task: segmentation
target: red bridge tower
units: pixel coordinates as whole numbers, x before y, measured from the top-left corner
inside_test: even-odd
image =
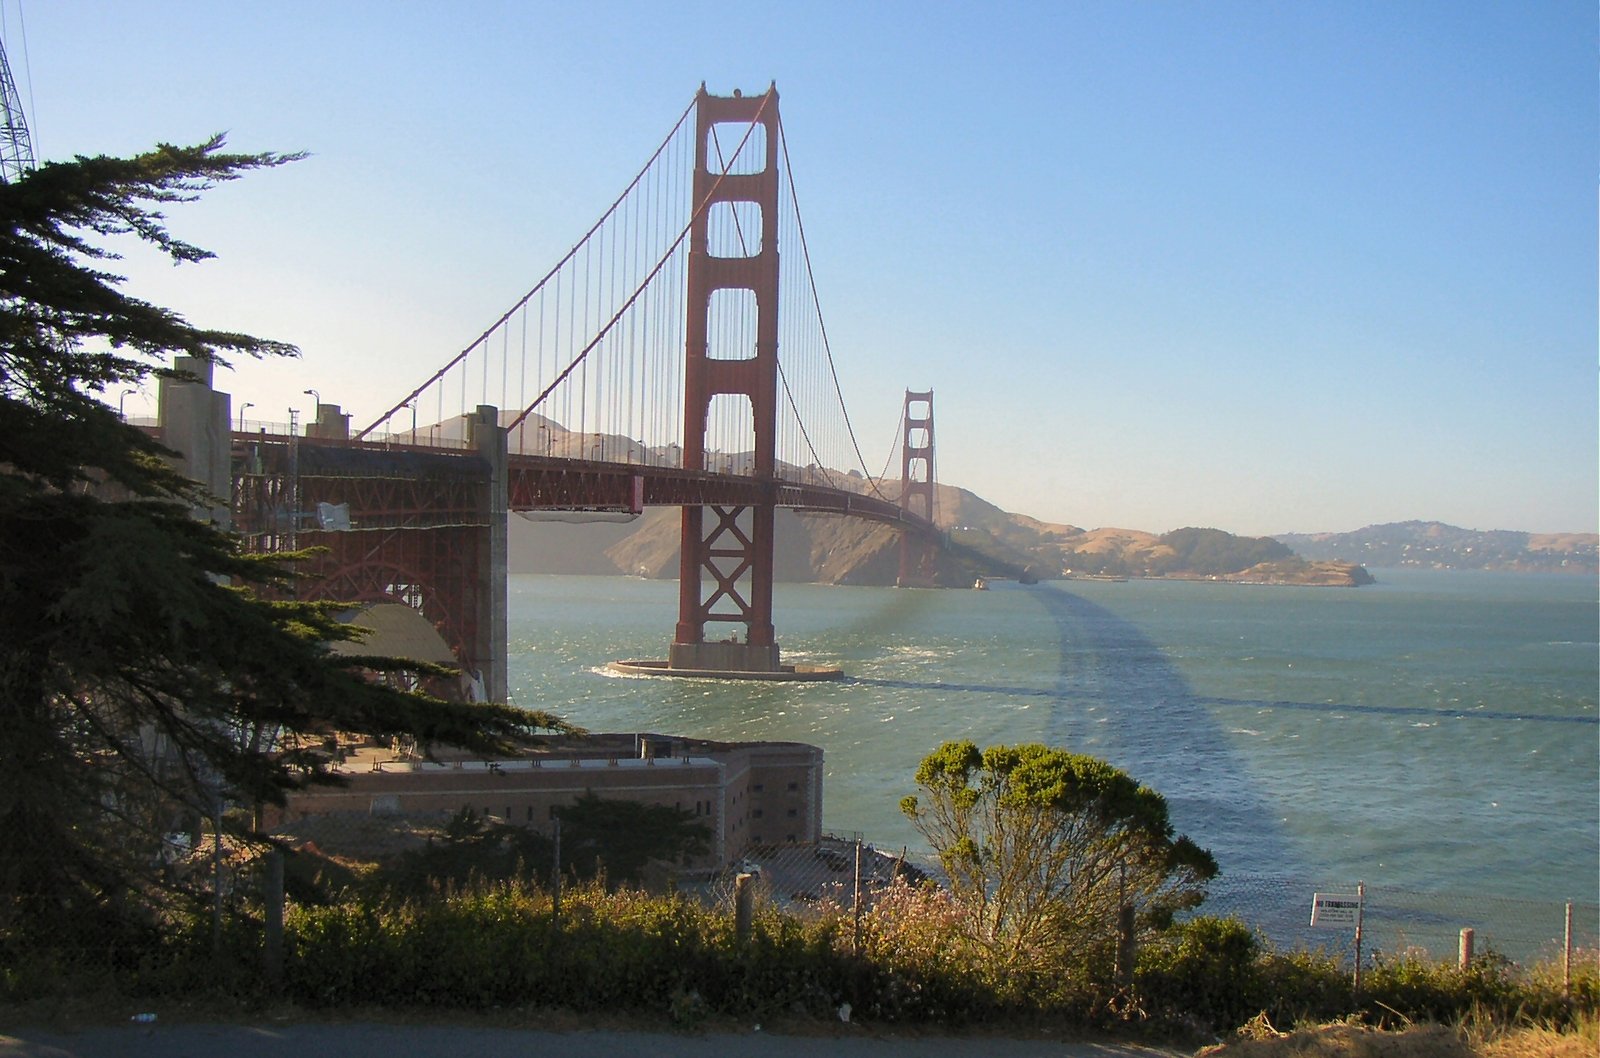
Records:
[[[907,390],[905,394],[903,420],[901,509],[934,522],[936,506],[934,463],[933,391],[915,392]],[[897,587],[935,587],[934,563],[938,552],[937,540],[903,532],[900,538],[899,568]]]
[[[766,500],[747,506],[685,506],[682,517],[679,617],[669,659],[669,668],[760,673],[781,670],[772,617],[774,535],[779,267],[778,250],[778,94],[774,86],[761,96],[713,97],[702,86],[697,101],[696,156],[692,190],[696,212],[692,221],[687,279],[686,362],[683,450],[685,468],[705,469],[707,420],[712,398],[720,394],[747,397],[754,433],[753,477],[766,486]],[[711,357],[708,336],[712,295],[721,290],[748,290],[753,294],[757,317],[754,347],[725,358]],[[747,149],[755,147],[755,128],[763,133],[764,166],[723,173],[710,167],[713,127],[724,123],[753,131],[738,133]],[[731,245],[731,240],[710,238],[712,224],[737,224],[740,203],[753,204],[759,212],[760,243],[739,257],[713,256],[711,248]],[[714,622],[745,626],[744,641],[706,642],[706,625]]]

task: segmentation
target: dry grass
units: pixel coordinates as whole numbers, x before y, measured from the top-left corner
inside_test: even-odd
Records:
[[[1356,1024],[1335,1024],[1278,1033],[1262,1016],[1242,1028],[1238,1039],[1200,1051],[1198,1056],[1217,1058],[1593,1058],[1600,1053],[1600,1021],[1587,1017],[1571,1030],[1559,1032],[1536,1026],[1484,1033],[1466,1025],[1454,1028],[1436,1025],[1411,1026],[1400,1032],[1387,1032]]]
[[[1561,1032],[1539,1027],[1518,1029],[1477,1043],[1475,1049],[1484,1058],[1593,1058],[1600,1053],[1600,1021],[1592,1016],[1580,1020],[1574,1028]]]

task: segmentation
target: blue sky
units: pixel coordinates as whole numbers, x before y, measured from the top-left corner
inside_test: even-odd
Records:
[[[1208,524],[1243,533],[1338,530],[1413,517],[1540,532],[1597,529],[1596,12],[1593,3],[875,3],[766,5],[605,3],[194,3],[1,0],[7,52],[43,157],[130,152],[226,130],[235,149],[309,150],[309,160],[223,188],[171,215],[176,232],[219,253],[219,261],[180,269],[130,256],[131,290],[203,322],[299,343],[301,361],[241,366],[218,384],[280,420],[308,387],[359,411],[389,406],[523,294],[611,202],[704,80],[715,93],[777,85],[826,319],[851,410],[869,453],[887,449],[905,387],[936,390],[939,479],[1043,520],[1153,530]]]

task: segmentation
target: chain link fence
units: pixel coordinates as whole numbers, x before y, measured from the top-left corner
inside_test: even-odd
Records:
[[[1593,954],[1600,950],[1600,904],[1528,899],[1473,892],[1424,891],[1365,882],[1362,921],[1362,957],[1379,958],[1408,954],[1447,960],[1457,957],[1462,929],[1472,929],[1477,953],[1492,952],[1521,963],[1562,959],[1568,944],[1568,915],[1571,950]],[[1353,880],[1316,879],[1245,874],[1219,878],[1203,906],[1203,913],[1237,918],[1249,924],[1279,948],[1319,948],[1354,958],[1354,930],[1349,928],[1315,928],[1310,925],[1313,898],[1316,893],[1356,894],[1363,883]]]
[[[1530,899],[1475,893],[1424,891],[1351,880],[1300,878],[1283,875],[1230,874],[1216,880],[1198,914],[1238,918],[1278,950],[1317,949],[1353,961],[1356,953],[1354,928],[1312,927],[1311,912],[1315,893],[1355,894],[1363,887],[1362,958],[1366,961],[1407,955],[1448,961],[1458,958],[1461,930],[1472,929],[1476,955],[1495,954],[1519,963],[1560,962],[1569,956],[1593,960],[1600,952],[1600,904]],[[936,856],[901,849],[879,850],[857,833],[827,835],[815,848],[778,847],[748,855],[745,866],[759,874],[758,893],[785,909],[798,912],[824,902],[847,908],[870,907],[875,895],[899,876],[913,882],[943,877]],[[855,869],[857,847],[862,851],[860,875]]]

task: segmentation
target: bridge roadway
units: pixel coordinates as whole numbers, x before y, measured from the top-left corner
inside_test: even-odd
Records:
[[[642,506],[757,506],[765,503],[801,511],[850,515],[893,525],[917,532],[935,532],[930,522],[883,498],[810,481],[795,481],[780,477],[766,481],[755,477],[639,464],[593,462],[514,454],[509,457],[510,509],[520,511],[606,509],[636,510]]]
[[[459,660],[470,689],[438,687],[436,693],[467,693],[503,701],[507,692],[506,600],[508,563],[507,515],[514,511],[640,512],[650,506],[733,508],[771,506],[870,519],[927,537],[938,532],[930,522],[885,499],[811,481],[759,478],[637,463],[578,460],[506,452],[506,434],[487,407],[474,444],[466,447],[423,446],[342,438],[233,432],[226,461],[230,489],[215,481],[212,491],[231,495],[231,522],[247,550],[266,553],[307,552],[299,561],[301,597],[365,602],[401,601],[424,614]]]
[[[349,505],[350,530],[426,528],[431,524],[485,524],[487,513],[471,485],[486,483],[492,464],[479,452],[469,448],[235,432],[234,437],[234,527],[245,536],[278,535],[274,530],[310,531],[324,527],[315,522],[318,504]],[[507,509],[511,511],[639,512],[648,506],[755,506],[765,504],[801,511],[855,516],[925,534],[938,532],[930,521],[884,498],[813,481],[689,470],[678,467],[508,453],[507,462]]]

